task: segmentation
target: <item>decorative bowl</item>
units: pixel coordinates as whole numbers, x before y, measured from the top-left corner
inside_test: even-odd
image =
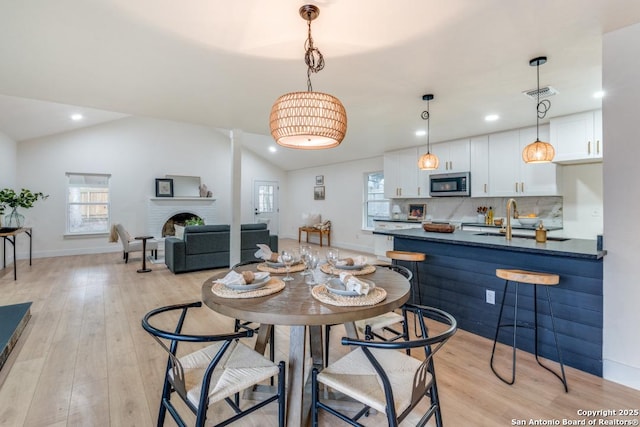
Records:
[[[519,217],[518,220],[522,226],[535,226],[539,223],[540,219],[539,217]]]

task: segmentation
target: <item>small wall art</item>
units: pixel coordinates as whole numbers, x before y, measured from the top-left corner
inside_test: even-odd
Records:
[[[410,204],[409,207],[408,219],[417,220],[423,220],[425,217],[426,208],[426,204]]]
[[[316,186],[320,186],[324,185],[324,176],[322,175],[317,175],[315,178],[315,184]]]
[[[156,197],[173,197],[174,192],[173,185],[173,179],[167,178],[155,178],[155,187]]]
[[[325,200],[325,186],[315,186],[314,189],[314,200]]]

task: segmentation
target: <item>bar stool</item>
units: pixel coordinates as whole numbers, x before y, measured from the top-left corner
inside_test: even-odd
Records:
[[[396,264],[397,261],[403,261],[410,262],[412,265],[413,280],[411,283],[412,299],[412,303],[422,305],[422,299],[421,297],[418,267],[418,262],[422,262],[426,259],[426,255],[424,253],[401,251],[392,250],[390,251],[386,251],[386,257],[392,259],[392,264]],[[416,301],[416,291],[417,290],[418,298]]]
[[[530,324],[522,324],[518,325],[517,317],[518,303],[518,287],[519,283],[534,284],[533,292],[534,308],[534,339],[535,357],[538,364],[552,373],[563,383],[565,392],[569,392],[557,336],[549,291],[549,286],[556,286],[559,282],[559,275],[554,274],[521,270],[501,269],[496,269],[496,276],[505,280],[505,284],[493,346],[490,363],[491,368],[495,375],[504,382],[511,385],[515,382],[516,358],[516,334],[518,326],[531,328]],[[538,286],[545,286],[555,344],[561,371],[561,375],[542,363],[539,358],[538,349],[538,317],[537,294]],[[499,333],[501,327],[509,327],[513,328],[513,335],[512,378],[508,380],[498,374],[494,367],[494,356]],[[505,300],[508,286],[511,281],[515,284],[515,291],[514,312],[513,323],[501,323]]]

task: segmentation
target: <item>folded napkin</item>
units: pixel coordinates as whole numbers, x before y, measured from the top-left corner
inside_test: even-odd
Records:
[[[272,252],[268,245],[262,244],[256,244],[259,250],[255,252],[254,256],[263,260],[273,262],[282,262],[281,257],[276,253]]]
[[[372,283],[368,283],[358,279],[357,277],[347,272],[342,272],[339,276],[347,291],[354,291],[360,295],[366,295],[376,286]]]
[[[336,266],[353,265],[358,265],[356,266],[365,265],[367,262],[367,257],[365,256],[356,256],[352,258],[350,258],[342,259],[336,262]]]
[[[220,279],[215,280],[215,282],[221,283],[226,286],[231,285],[246,285],[247,283],[243,274],[237,272],[232,270],[224,277]],[[269,273],[261,272],[256,272],[258,273],[253,273],[254,279],[253,281],[261,280],[269,275]]]

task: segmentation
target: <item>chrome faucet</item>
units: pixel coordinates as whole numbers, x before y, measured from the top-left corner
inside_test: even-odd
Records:
[[[506,240],[510,240],[512,239],[512,235],[511,218],[512,216],[511,209],[513,205],[513,216],[515,217],[517,211],[516,202],[513,198],[512,198],[508,200],[506,208],[507,213],[506,224]]]

